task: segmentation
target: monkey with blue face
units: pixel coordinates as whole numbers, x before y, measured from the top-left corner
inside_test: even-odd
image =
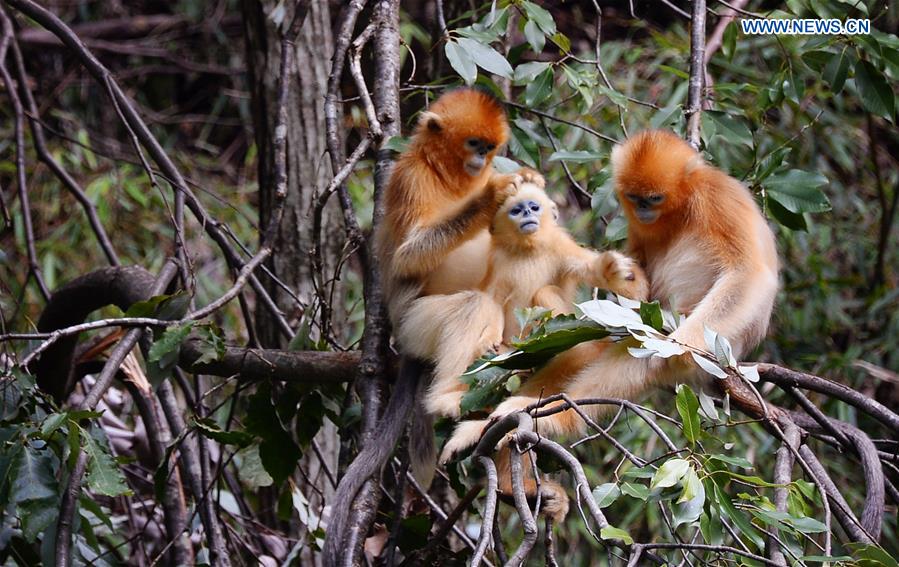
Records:
[[[640,267],[631,258],[614,251],[599,252],[580,246],[558,223],[558,208],[542,188],[535,183],[524,182],[514,196],[506,199],[495,215],[490,228],[491,241],[485,277],[477,290],[421,298],[407,311],[397,332],[398,338],[414,356],[433,362],[435,366],[432,381],[424,397],[424,408],[432,415],[456,418],[460,417],[460,402],[468,386],[458,378],[472,362],[489,351],[498,351],[523,332],[515,315],[516,308],[539,307],[549,308],[556,315],[572,312],[577,285],[583,284],[604,289],[634,299],[646,299],[649,284]]]

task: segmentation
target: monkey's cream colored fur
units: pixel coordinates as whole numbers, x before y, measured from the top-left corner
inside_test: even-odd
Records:
[[[409,354],[431,361],[436,365],[431,384],[424,398],[426,410],[435,415],[459,417],[460,401],[468,387],[458,378],[476,358],[491,350],[496,350],[521,332],[515,313],[516,309],[531,306],[544,306],[558,313],[570,313],[577,284],[584,283],[638,299],[647,296],[648,286],[642,272],[633,260],[617,252],[596,252],[579,246],[556,221],[555,205],[538,184],[526,182],[499,209],[491,227],[491,238],[487,274],[477,290],[423,297],[414,301],[408,308],[397,329],[397,338]],[[508,212],[521,202],[535,202],[541,205],[539,228],[533,234],[523,234]]]
[[[612,152],[612,163],[618,195],[629,221],[629,253],[643,265],[651,285],[650,297],[688,317],[672,335],[678,342],[705,349],[704,328],[708,327],[728,338],[738,359],[755,347],[765,336],[778,286],[778,261],[773,234],[749,191],[734,179],[706,163],[692,148],[671,132],[652,131],[638,134]],[[594,342],[582,344],[554,358],[521,388],[518,394],[501,403],[490,417],[495,418],[518,411],[550,395],[564,392],[574,399],[595,397],[637,399],[649,388],[708,379],[687,355],[666,360],[632,358],[623,343]],[[461,422],[444,448],[441,460],[446,461],[478,440],[489,420]],[[537,426],[543,435],[583,434],[586,424],[570,409],[538,420]],[[664,195],[664,200],[655,207],[660,216],[650,224],[640,223],[628,196]],[[609,406],[581,406],[593,419],[609,410]]]

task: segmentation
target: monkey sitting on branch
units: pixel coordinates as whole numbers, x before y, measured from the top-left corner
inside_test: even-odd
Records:
[[[458,377],[482,354],[499,350],[522,331],[515,314],[516,309],[545,306],[555,314],[571,313],[577,286],[583,283],[635,299],[646,299],[648,284],[641,268],[631,259],[615,251],[597,252],[580,246],[558,223],[558,209],[539,184],[526,181],[500,208],[493,220],[486,275],[476,291],[428,296],[417,301],[405,314],[398,328],[397,338],[409,354],[433,362],[435,366],[431,383],[424,398],[425,408],[430,414],[455,418],[460,417],[460,402],[468,387]]]
[[[612,152],[612,164],[617,195],[628,220],[628,251],[643,267],[650,283],[650,299],[659,300],[664,308],[678,311],[687,316],[670,338],[690,347],[706,349],[705,330],[710,328],[728,339],[738,360],[752,350],[765,336],[778,287],[778,258],[773,234],[749,190],[738,181],[705,162],[701,155],[675,134],[665,131],[648,131],[637,134]],[[492,413],[489,420],[461,422],[444,448],[440,460],[445,462],[477,442],[491,421],[524,409],[551,395],[565,393],[572,399],[607,398],[637,400],[653,387],[670,387],[683,382],[708,382],[711,376],[700,370],[688,353],[668,359],[631,357],[626,344],[596,341],[581,344],[556,356]],[[536,424],[543,436],[582,435],[588,424],[571,408],[538,419]],[[593,420],[599,418],[610,406],[586,405],[580,409]],[[532,497],[535,489],[532,479],[525,488]],[[561,401],[547,406],[565,405]]]

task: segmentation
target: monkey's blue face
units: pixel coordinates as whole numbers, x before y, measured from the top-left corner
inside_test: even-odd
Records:
[[[510,209],[508,214],[510,219],[517,224],[519,231],[524,234],[533,234],[539,229],[541,217],[543,213],[543,208],[538,202],[531,200],[524,200],[517,203]]]

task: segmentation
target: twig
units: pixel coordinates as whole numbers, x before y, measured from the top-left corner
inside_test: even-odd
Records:
[[[2,32],[0,39],[0,77],[4,84],[13,108],[14,118],[14,132],[16,151],[15,166],[17,183],[25,237],[26,251],[29,268],[29,275],[33,277],[40,293],[45,301],[49,300],[50,294],[43,277],[39,266],[35,243],[35,239],[32,215],[26,179],[26,167],[24,125],[24,110],[17,92],[15,84],[6,67],[6,57],[9,45],[13,39],[14,34],[11,22],[4,12],[0,25]]]
[[[537,110],[515,102],[506,100],[504,104],[525,112],[557,122],[562,123],[580,129],[598,138],[614,144],[620,143],[619,141],[594,129],[582,124],[572,121],[541,111]]]
[[[778,512],[787,512],[787,505],[789,491],[787,486],[792,480],[792,471],[794,463],[794,451],[798,449],[800,441],[800,431],[794,424],[788,424],[784,429],[784,438],[783,445],[777,450],[773,478],[773,483],[779,485],[774,491],[774,503]],[[774,538],[769,538],[768,544],[769,548],[768,553],[770,559],[779,565],[786,566],[786,559],[776,539],[777,529],[773,528]]]
[[[705,30],[706,4],[705,0],[693,0],[692,6],[690,63],[689,82],[687,105],[685,112],[687,120],[687,140],[695,149],[699,149],[701,141],[701,122],[702,102],[705,73],[704,55],[705,47]]]
[[[484,469],[487,476],[487,482],[486,497],[484,507],[482,514],[482,523],[477,546],[471,560],[470,567],[478,567],[483,559],[485,553],[492,539],[492,528],[497,505],[497,496],[498,476],[495,464],[489,456],[478,456],[478,461]]]
[[[115,266],[121,264],[112,244],[97,214],[96,208],[73,177],[55,160],[47,148],[44,128],[38,116],[38,109],[33,95],[27,85],[27,76],[21,51],[17,40],[14,36],[11,44],[15,65],[16,77],[27,108],[27,114],[31,127],[34,146],[39,159],[46,164],[54,174],[79,203],[84,211],[93,232],[110,264]],[[4,9],[0,8],[0,18],[7,19]]]
[[[510,456],[512,489],[514,502],[524,533],[522,542],[514,554],[506,564],[515,567],[524,563],[537,540],[538,532],[538,527],[533,515],[529,509],[522,478],[522,468],[520,451],[517,446]]]

